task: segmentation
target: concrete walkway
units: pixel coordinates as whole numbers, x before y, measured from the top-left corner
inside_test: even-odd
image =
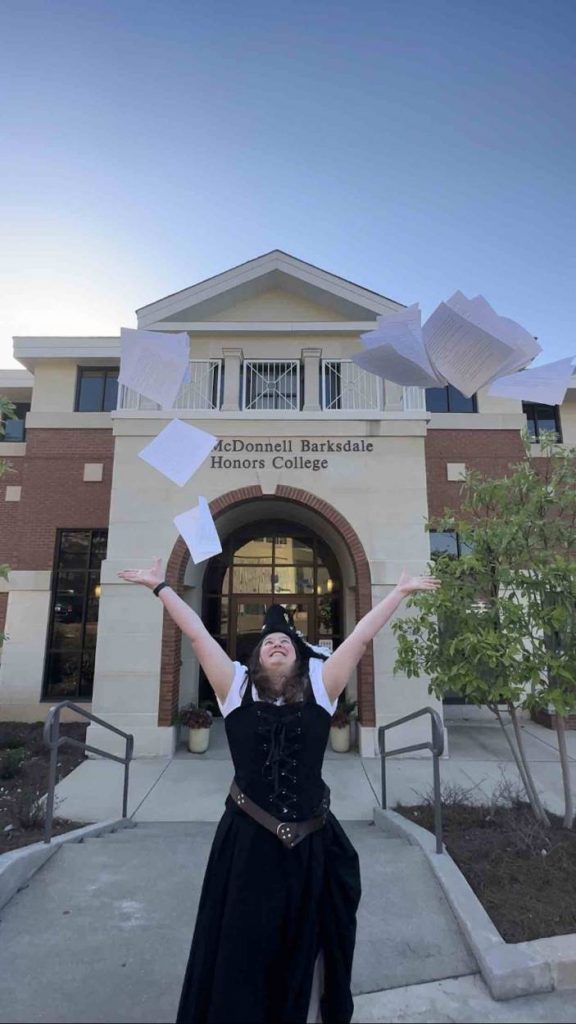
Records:
[[[192,755],[182,746],[173,758],[137,758],[130,769],[129,814],[137,821],[217,821],[222,814],[224,800],[234,772],[221,719],[213,725],[210,749],[203,755]],[[448,724],[450,757],[441,760],[442,785],[458,785],[469,791],[472,799],[488,798],[503,779],[519,784],[518,773],[499,725],[490,722],[485,724]],[[79,822],[90,822],[117,817],[121,811],[123,767],[117,763],[98,759],[88,759],[57,786],[57,814]],[[323,775],[331,790],[333,812],[343,820],[371,820],[373,807],[380,801],[380,758],[360,758],[356,753],[336,754],[329,750],[326,755]],[[551,811],[561,813],[563,805],[556,733],[528,721],[522,726],[528,755],[542,800]],[[431,790],[432,782],[430,757],[401,757],[388,760],[388,804],[393,808],[397,802],[415,803]],[[568,733],[567,738],[574,782],[576,787],[576,733]]]
[[[130,813],[137,825],[134,829],[62,847],[0,913],[0,1024],[69,1024],[161,1024],[173,1021],[209,847],[233,772],[222,723],[216,724],[208,754],[195,756],[182,749],[171,759],[136,759],[131,768]],[[421,851],[371,824],[380,791],[380,760],[327,752],[323,774],[332,790],[333,808],[359,851],[365,897],[361,903],[354,970],[355,1021],[368,1023],[515,1022],[562,1024],[575,1020],[573,990],[495,1003],[485,988],[433,874]],[[464,786],[473,798],[488,798],[504,777],[517,782],[516,770],[497,724],[459,724],[448,727],[451,756],[440,765],[443,784]],[[84,822],[119,816],[122,787],[122,766],[91,758],[58,785],[59,814]],[[555,734],[527,721],[523,727],[529,756],[544,803],[553,811],[561,811],[561,789]],[[432,787],[430,758],[398,758],[389,763],[389,804],[418,801]],[[576,733],[568,737],[573,776],[576,784]]]
[[[215,826],[211,823],[161,823],[149,824],[62,847],[2,911],[0,921],[0,1023],[7,1024],[50,1022],[88,1024],[153,1024],[174,1020],[194,923],[202,879]],[[353,993],[366,993],[468,974],[476,969],[446,901],[421,850],[367,822],[342,823],[359,853],[364,891],[370,896],[361,902],[353,977]]]
[[[537,996],[523,997],[504,1002],[492,1000],[480,974],[417,985],[356,997],[353,1021],[357,1024],[493,1024],[575,1024],[575,990],[559,991]]]

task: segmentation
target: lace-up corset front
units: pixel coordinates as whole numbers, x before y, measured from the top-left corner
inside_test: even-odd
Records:
[[[324,795],[324,785],[321,775],[322,764],[330,727],[330,714],[315,702],[314,698],[295,704],[278,705],[252,700],[251,687],[247,686],[241,705],[228,715],[224,721],[234,764],[236,781],[243,792],[275,817],[287,821],[304,820],[317,814]]]

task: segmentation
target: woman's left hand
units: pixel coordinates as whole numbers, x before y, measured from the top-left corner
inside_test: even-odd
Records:
[[[440,586],[440,580],[435,577],[427,575],[425,576],[412,576],[403,568],[399,581],[397,585],[398,589],[404,596],[418,591],[435,590]]]

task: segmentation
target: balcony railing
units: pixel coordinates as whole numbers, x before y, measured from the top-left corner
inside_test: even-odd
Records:
[[[214,359],[210,360],[190,360],[189,382],[182,386],[173,405],[173,409],[200,410],[216,410],[220,408],[221,402],[222,378],[222,359]],[[118,409],[135,410],[159,410],[161,406],[131,389],[121,385],[119,389]]]
[[[243,365],[242,386],[242,409],[247,410],[300,410],[300,376],[301,364],[299,360],[280,360],[258,361],[246,360]]]
[[[321,393],[321,405],[324,410],[369,411],[383,409],[383,393],[382,380],[359,367],[350,360],[322,360]]]
[[[228,397],[224,402],[224,408],[229,411],[262,412],[306,412],[306,404],[302,402],[304,393],[319,396],[320,411],[339,413],[377,413],[386,409],[384,381],[362,369],[349,359],[322,359],[312,368],[299,359],[245,360],[230,365],[223,359],[190,360],[189,381],[182,386],[173,406],[174,410],[217,412],[223,408],[224,377],[226,371]],[[118,390],[118,409],[129,411],[159,411],[161,406],[122,384]],[[424,388],[406,387],[402,389],[402,408],[406,411],[424,410],[426,406]],[[314,379],[307,382],[308,391],[304,392],[304,375],[314,373]],[[392,404],[391,409],[400,407]]]

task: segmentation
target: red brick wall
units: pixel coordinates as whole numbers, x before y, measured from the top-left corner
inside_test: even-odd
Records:
[[[431,518],[443,515],[445,510],[459,508],[461,483],[447,480],[447,463],[464,463],[468,468],[478,470],[487,476],[497,477],[505,475],[510,465],[522,459],[525,453],[518,430],[461,430],[429,429],[425,442],[425,450],[429,514]]]
[[[12,570],[50,570],[53,566],[56,532],[57,528],[103,528],[108,527],[114,441],[111,430],[87,429],[28,429],[26,436],[26,456],[10,459],[15,472],[4,475],[0,485],[0,563],[8,563]],[[83,482],[83,471],[85,462],[103,464],[103,482]],[[4,498],[6,485],[22,485],[21,501],[7,503]]]

